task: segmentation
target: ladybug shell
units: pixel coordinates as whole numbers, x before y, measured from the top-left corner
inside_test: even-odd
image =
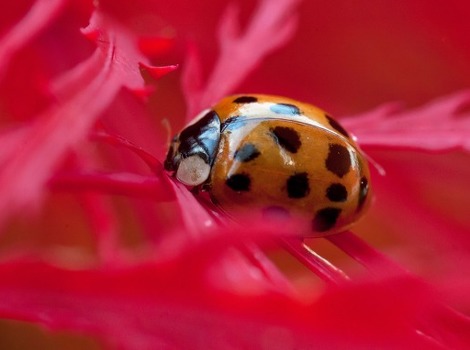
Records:
[[[304,234],[308,236],[321,236],[345,230],[362,216],[370,198],[369,187],[370,177],[367,162],[355,142],[338,122],[316,107],[287,98],[264,95],[237,95],[224,98],[211,109],[212,117],[206,117],[206,124],[217,115],[221,132],[212,134],[212,141],[217,145],[206,162],[211,166],[208,178],[200,187],[206,189],[215,203],[228,214],[235,217],[239,214],[258,214],[262,217],[273,217],[300,216],[311,221],[310,230]],[[211,121],[210,125],[218,124]]]

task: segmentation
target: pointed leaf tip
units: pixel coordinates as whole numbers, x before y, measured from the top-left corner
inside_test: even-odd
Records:
[[[93,28],[87,27],[81,29],[81,33],[85,36],[85,38],[92,42],[96,42],[100,36],[100,32],[98,28]]]
[[[148,72],[153,78],[157,80],[169,73],[177,69],[179,65],[157,66],[151,66],[141,62],[139,62],[139,64],[140,68]]]

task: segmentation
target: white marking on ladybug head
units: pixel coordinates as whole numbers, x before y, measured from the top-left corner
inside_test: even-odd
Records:
[[[210,165],[205,162],[199,155],[193,155],[188,157],[181,160],[178,167],[176,174],[176,178],[181,182],[186,185],[191,186],[197,186],[203,183],[208,179],[211,169]]]

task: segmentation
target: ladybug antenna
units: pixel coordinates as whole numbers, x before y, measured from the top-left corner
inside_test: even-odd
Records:
[[[166,132],[166,144],[169,145],[171,144],[171,141],[173,137],[171,124],[170,123],[168,118],[163,118],[161,122],[162,125]]]

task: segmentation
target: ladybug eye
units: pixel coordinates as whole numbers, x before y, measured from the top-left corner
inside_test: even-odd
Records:
[[[186,185],[191,186],[197,186],[205,182],[208,178],[211,170],[210,165],[205,162],[199,155],[193,155],[186,158],[182,159],[179,164],[178,169],[176,173],[176,178],[181,182]]]

